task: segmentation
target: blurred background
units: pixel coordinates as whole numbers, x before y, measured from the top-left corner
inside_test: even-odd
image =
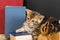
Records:
[[[25,0],[24,2],[24,6],[26,6],[26,7],[35,11],[41,12],[41,13],[47,17],[50,16],[54,17],[58,19],[60,19],[60,0]]]

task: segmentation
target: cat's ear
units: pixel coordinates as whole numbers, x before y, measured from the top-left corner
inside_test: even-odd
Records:
[[[38,22],[41,23],[42,22],[45,16],[44,15],[40,15],[39,18],[40,21]]]
[[[26,9],[27,15],[31,15],[32,14],[32,10],[28,9]]]
[[[27,19],[30,19],[32,14],[32,10],[28,9],[26,9],[26,13]]]
[[[44,19],[45,16],[44,15],[40,15],[39,18],[40,19]]]

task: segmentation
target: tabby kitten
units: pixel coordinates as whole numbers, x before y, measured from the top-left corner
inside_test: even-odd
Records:
[[[44,16],[37,12],[27,9],[26,10],[27,14],[26,15],[26,21],[24,22],[22,27],[16,30],[17,34],[19,32],[29,32],[27,33],[32,34],[42,21],[43,21],[44,17]]]

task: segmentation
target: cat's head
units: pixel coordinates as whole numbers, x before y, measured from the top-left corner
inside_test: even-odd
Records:
[[[28,23],[31,25],[35,25],[39,24],[43,21],[44,17],[43,15],[42,15],[38,12],[27,9],[27,18],[26,18]]]

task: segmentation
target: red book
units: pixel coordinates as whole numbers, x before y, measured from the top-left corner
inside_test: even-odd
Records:
[[[4,33],[5,28],[4,30],[5,24],[4,25],[5,22],[5,6],[23,6],[23,0],[0,0],[0,34]]]

